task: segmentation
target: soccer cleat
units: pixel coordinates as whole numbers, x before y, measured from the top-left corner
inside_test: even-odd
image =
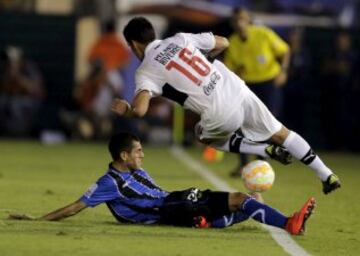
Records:
[[[330,174],[332,175],[328,176],[327,180],[322,182],[323,184],[323,193],[326,194],[327,194],[341,187],[340,179],[334,174]]]
[[[283,164],[286,165],[290,164],[292,161],[292,157],[290,153],[284,148],[280,146],[272,144],[271,144],[265,148],[265,151],[268,156],[273,159],[278,161]]]
[[[210,227],[210,223],[208,222],[207,221],[205,217],[201,216],[196,216],[198,217],[194,217],[194,227],[199,228],[208,228]]]
[[[314,198],[310,198],[304,205],[301,209],[300,211],[294,213],[293,216],[288,219],[285,229],[288,232],[293,235],[300,235],[304,233],[305,231],[305,224],[307,220],[311,215],[316,205],[316,202]]]

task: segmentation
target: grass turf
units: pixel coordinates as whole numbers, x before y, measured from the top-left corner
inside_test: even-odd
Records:
[[[62,255],[67,252],[76,255],[93,255],[97,253],[104,255],[116,254],[127,255],[236,255],[240,254],[257,255],[286,255],[283,251],[271,238],[269,234],[254,222],[250,221],[225,229],[218,230],[214,229],[204,230],[158,226],[131,225],[117,224],[115,220],[104,206],[89,209],[72,218],[59,222],[39,222],[13,221],[5,219],[9,213],[27,213],[38,216],[65,205],[79,198],[96,179],[104,173],[110,160],[104,144],[70,144],[50,147],[46,147],[34,142],[26,142],[0,141],[0,256],[33,255]],[[276,179],[275,186],[264,194],[265,200],[285,213],[289,214],[294,210],[299,208],[309,195],[313,195],[319,200],[315,215],[309,221],[306,235],[294,239],[309,252],[315,255],[357,255],[360,248],[359,243],[360,238],[358,217],[360,213],[359,198],[356,190],[359,186],[360,175],[357,171],[360,161],[359,155],[324,154],[325,161],[336,170],[343,182],[343,189],[328,196],[321,195],[321,187],[314,174],[298,163],[285,167],[272,163],[276,171]],[[168,190],[181,189],[196,185],[201,188],[213,187],[188,169],[185,164],[178,161],[172,156],[167,148],[145,148],[145,167],[162,187]],[[205,164],[233,186],[243,190],[240,180],[228,178],[228,171],[236,165],[236,156],[228,154],[221,163]],[[202,153],[195,148],[188,151],[195,159],[200,159]]]

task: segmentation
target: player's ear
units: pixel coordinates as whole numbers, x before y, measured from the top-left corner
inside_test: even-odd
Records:
[[[132,40],[129,45],[130,45],[131,48],[133,52],[137,57],[140,60],[142,60],[143,56],[143,54],[141,50],[141,46],[139,42]]]
[[[127,160],[128,158],[128,153],[125,151],[121,151],[120,154],[120,160],[123,162]]]
[[[133,41],[133,39],[131,42],[132,48],[134,51],[138,51],[139,49],[139,43],[137,41]]]
[[[134,41],[132,40],[128,42],[128,46],[132,49],[134,48]]]

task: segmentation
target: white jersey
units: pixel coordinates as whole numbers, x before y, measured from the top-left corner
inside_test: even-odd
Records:
[[[162,96],[175,101],[196,113],[201,115],[208,111],[216,112],[231,111],[231,103],[232,99],[239,100],[241,96],[239,84],[234,86],[238,89],[233,90],[231,85],[226,84],[227,78],[231,72],[220,62],[216,61],[212,63],[201,53],[212,50],[215,45],[215,38],[212,33],[191,34],[187,33],[179,33],[164,40],[156,40],[147,46],[145,53],[145,57],[137,71],[135,79],[136,83],[136,93],[143,90],[148,90],[152,96]]]
[[[136,93],[145,90],[149,91],[152,97],[162,96],[175,101],[201,116],[201,126],[204,131],[203,137],[225,137],[230,133],[239,129],[243,124],[245,113],[242,107],[244,100],[251,92],[240,78],[228,69],[220,62],[216,60],[212,63],[204,56],[203,52],[210,52],[215,46],[215,36],[211,33],[192,34],[188,33],[179,33],[174,36],[161,40],[155,40],[146,47],[144,59],[136,72],[135,78],[136,86]]]

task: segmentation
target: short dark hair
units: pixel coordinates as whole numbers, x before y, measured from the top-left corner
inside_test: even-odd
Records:
[[[142,17],[136,17],[132,19],[131,19],[127,25],[125,27],[123,31],[124,36],[129,45],[130,43],[131,45],[131,41],[136,41],[140,43],[145,44],[149,43],[155,40],[155,33],[154,29],[152,25],[146,18]]]
[[[240,12],[245,12],[249,13],[249,10],[247,8],[243,7],[237,7],[233,9],[232,14],[233,16],[238,14]]]
[[[125,132],[121,132],[115,134],[111,136],[108,146],[108,148],[113,160],[119,160],[121,151],[125,151],[130,152],[132,149],[134,140],[139,142],[140,140],[136,135],[129,133]]]

